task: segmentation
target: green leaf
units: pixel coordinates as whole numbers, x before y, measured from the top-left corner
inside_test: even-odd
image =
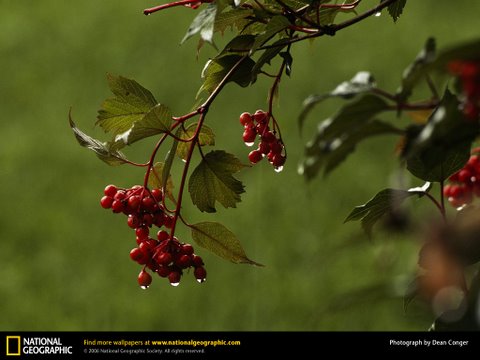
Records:
[[[388,6],[388,11],[395,23],[403,12],[403,10],[406,4],[407,0],[397,0],[397,1],[393,3]]]
[[[213,35],[214,31],[215,19],[217,11],[217,5],[214,3],[210,3],[204,10],[200,11],[193,21],[188,29],[186,34],[180,43],[183,43],[194,35],[199,33],[202,40],[212,44]]]
[[[364,140],[375,136],[393,134],[403,134],[403,131],[379,120],[374,120],[362,126],[351,128],[340,136],[328,141],[323,140],[322,135],[309,142],[306,149],[306,159],[302,161],[299,167],[299,173],[304,176],[309,180],[316,176],[321,172],[325,175],[327,175],[342,163],[350,154],[354,152],[357,145]]]
[[[255,42],[252,48],[252,52],[256,50],[263,45],[274,36],[278,33],[282,31],[286,28],[290,26],[290,22],[288,20],[285,16],[278,15],[271,18],[266,27],[265,32],[260,35],[256,37]]]
[[[215,135],[213,131],[209,126],[203,125],[199,134],[198,139],[198,145],[203,146],[209,145],[211,146],[215,145]],[[193,123],[186,128],[185,131],[181,131],[179,138],[186,140],[192,138],[195,134],[197,127],[197,123]],[[176,152],[179,157],[185,160],[187,157],[188,151],[190,146],[190,142],[179,142]]]
[[[361,220],[362,227],[369,237],[371,235],[373,226],[383,215],[401,205],[405,199],[415,195],[421,197],[427,193],[430,187],[430,183],[426,183],[423,187],[407,190],[385,189],[376,194],[373,198],[363,205],[355,207],[353,211],[347,217],[344,222]]]
[[[351,99],[357,95],[370,91],[377,85],[372,74],[368,72],[363,71],[357,73],[351,80],[343,82],[337,86],[334,90],[329,93],[320,95],[311,95],[303,101],[302,111],[299,117],[299,126],[301,130],[306,118],[306,117],[314,107],[326,99],[333,97],[340,97],[344,99]]]
[[[397,91],[397,95],[400,101],[404,101],[412,94],[412,90],[415,84],[426,74],[430,64],[435,60],[436,56],[436,43],[434,38],[429,38],[426,43],[424,47],[421,51],[417,56],[413,63],[408,66],[403,73],[401,86]]]
[[[198,93],[205,91],[209,93],[213,92],[227,74],[243,57],[239,55],[226,55],[221,57],[210,60],[206,65],[202,73],[202,77],[204,81]],[[252,81],[252,70],[255,64],[255,62],[250,58],[245,58],[238,67],[233,75],[229,78],[228,82],[232,81],[243,87],[247,87]]]
[[[174,139],[173,143],[171,148],[167,154],[164,165],[162,171],[161,183],[164,184],[168,184],[168,182],[170,178],[171,167],[172,167],[176,152],[178,144],[179,144],[178,140]],[[177,138],[180,134],[182,129],[179,129],[176,134]],[[173,195],[170,199],[174,202],[175,202]]]
[[[480,57],[480,39],[476,39],[474,40],[454,45],[446,49],[439,53],[437,60],[432,64],[432,67],[443,72],[450,61],[457,60],[478,60]]]
[[[169,133],[172,120],[172,114],[169,108],[162,104],[158,104],[149,111],[142,119],[135,121],[132,127],[124,133],[120,134],[115,137],[115,143],[121,143],[128,145],[145,138],[162,133]]]
[[[237,53],[243,54],[249,51],[253,45],[255,40],[255,36],[251,35],[239,35],[231,40],[225,47],[223,51],[220,54],[220,56],[231,54],[239,54]]]
[[[175,202],[173,192],[174,187],[172,178],[169,174],[166,181],[164,181],[163,176],[165,165],[163,162],[158,162],[154,164],[151,170],[148,181],[148,184],[151,189],[157,188],[158,189],[163,189],[171,201]]]
[[[249,259],[236,236],[224,226],[215,222],[202,222],[190,226],[193,240],[200,246],[210,251],[216,255],[237,264],[241,263],[259,266],[264,266]]]
[[[100,125],[105,132],[112,132],[114,136],[124,132],[131,128],[135,121],[141,120],[158,102],[149,91],[133,80],[118,76],[118,77],[111,74],[107,74],[107,79],[111,90],[115,96],[104,101],[101,108],[98,112],[97,120],[96,124]]]
[[[475,138],[479,133],[479,128],[478,124],[465,120],[462,113],[459,109],[460,104],[457,98],[447,90],[446,91],[440,104],[430,117],[424,128],[417,134],[413,133],[413,139],[407,139],[407,144],[404,157],[405,156],[407,160],[407,169],[415,176],[423,180],[441,182],[463,167],[469,158],[471,144]]]
[[[231,27],[233,29],[235,26],[240,31],[245,25],[245,19],[248,17],[253,16],[253,10],[251,9],[237,8],[239,9],[234,9],[217,14],[214,25],[214,31],[218,31],[224,33],[227,28]]]
[[[226,208],[231,207],[236,207],[236,203],[241,201],[240,194],[244,193],[244,187],[241,181],[235,179],[232,175],[247,166],[239,161],[235,156],[222,151],[217,150],[206,154],[202,161],[195,169],[190,177],[189,184],[189,190],[193,203],[203,212],[216,212],[215,204],[216,200]]]
[[[280,53],[280,55],[284,60],[285,62],[285,74],[288,76],[292,75],[291,74],[291,68],[293,63],[293,59],[290,53],[291,52],[284,52]]]
[[[126,163],[127,161],[126,157],[120,152],[116,150],[112,150],[104,143],[87,135],[77,128],[71,117],[71,114],[69,114],[69,120],[70,126],[74,133],[76,139],[81,146],[91,150],[96,153],[97,157],[106,163],[110,165],[120,165]]]

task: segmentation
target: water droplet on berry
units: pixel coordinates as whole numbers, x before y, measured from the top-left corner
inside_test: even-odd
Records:
[[[141,286],[140,285],[141,289],[145,290],[149,288],[149,286]]]
[[[375,12],[375,17],[380,17],[381,16],[381,12],[377,12],[376,14]]]
[[[245,145],[249,147],[253,146],[254,144],[254,142],[245,142]]]
[[[181,282],[177,282],[175,283],[171,283],[169,284],[175,287],[177,287],[180,283]]]
[[[206,281],[205,277],[204,279],[197,279],[195,280],[199,283],[202,283]]]
[[[280,167],[276,167],[275,166],[274,171],[278,173],[282,171],[283,171],[284,166],[283,168],[283,166],[278,166]]]

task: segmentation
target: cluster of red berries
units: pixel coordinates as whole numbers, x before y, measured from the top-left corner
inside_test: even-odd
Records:
[[[161,189],[154,189],[150,191],[148,188],[138,185],[128,189],[119,188],[114,185],[108,185],[104,191],[104,195],[99,202],[104,209],[111,209],[115,213],[124,213],[127,217],[127,225],[135,230],[137,247],[131,250],[130,258],[144,267],[138,276],[138,284],[145,289],[152,283],[152,276],[146,271],[146,267],[161,277],[167,277],[173,286],[177,286],[185,269],[194,267],[194,275],[198,282],[203,282],[207,279],[203,261],[200,257],[194,254],[193,245],[180,243],[176,237],[172,238],[168,232],[164,230],[157,231],[157,239],[150,238],[150,230],[152,226],[171,228],[174,220],[166,211],[161,201],[163,194]]]
[[[444,196],[447,197],[451,205],[457,208],[472,202],[474,195],[480,198],[480,157],[477,155],[472,155],[465,166],[460,170],[451,176],[448,181],[452,182],[444,187]]]
[[[449,63],[449,71],[460,78],[465,99],[463,110],[465,117],[470,120],[478,120],[480,113],[480,61],[453,61]]]
[[[262,160],[266,156],[268,160],[274,167],[278,171],[282,169],[287,157],[284,154],[284,146],[282,141],[276,136],[275,132],[270,130],[268,123],[270,118],[268,113],[261,110],[258,110],[253,114],[245,112],[240,115],[240,123],[244,126],[243,139],[247,146],[252,146],[257,138],[257,135],[260,139],[257,149],[250,152],[248,156],[251,163],[255,164]]]

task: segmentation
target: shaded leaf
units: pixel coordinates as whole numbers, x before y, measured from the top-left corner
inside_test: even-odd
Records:
[[[397,91],[397,96],[401,102],[405,101],[411,94],[414,86],[426,73],[429,65],[435,60],[436,54],[436,43],[434,38],[429,38],[426,43],[424,47],[421,51],[417,56],[413,63],[408,66],[403,73],[401,86]]]
[[[282,50],[286,45],[284,40],[280,39],[273,43],[271,48],[265,49],[262,54],[258,59],[255,65],[252,70],[252,72],[256,80],[256,75],[258,75],[262,69],[265,64],[270,64],[271,60],[277,56]]]
[[[374,120],[364,125],[351,128],[340,136],[325,142],[321,136],[308,143],[306,150],[306,158],[302,162],[299,168],[299,173],[310,180],[321,172],[325,175],[327,175],[343,162],[349,155],[355,151],[357,144],[366,139],[375,136],[391,134],[403,134],[403,131],[379,120]]]
[[[244,187],[241,181],[235,179],[232,175],[245,167],[236,157],[223,151],[216,150],[206,154],[202,161],[195,169],[190,177],[189,184],[189,190],[193,203],[203,212],[216,212],[215,204],[216,200],[226,208],[231,207],[236,207],[236,203],[241,201],[240,194],[244,192]]]
[[[234,263],[241,263],[259,266],[264,266],[249,259],[236,236],[224,226],[219,223],[213,222],[202,222],[190,226],[192,233],[192,238],[197,244],[218,256]]]
[[[208,145],[212,146],[215,145],[215,135],[213,131],[209,126],[203,125],[199,134],[198,139],[198,145],[203,146]],[[188,126],[183,132],[183,129],[178,137],[184,140],[192,138],[195,134],[197,126],[197,123],[193,123]],[[179,157],[185,160],[187,157],[188,151],[190,146],[190,142],[179,142],[177,148],[176,152]]]
[[[173,192],[174,187],[172,178],[169,174],[166,182],[164,182],[163,177],[163,173],[165,165],[163,162],[158,162],[154,164],[151,170],[148,181],[148,184],[151,189],[157,188],[158,189],[163,189],[171,201],[175,202]]]
[[[239,55],[226,55],[221,57],[210,60],[206,65],[202,73],[202,77],[204,81],[199,91],[206,91],[210,94],[216,88],[227,74],[243,57]],[[255,62],[250,58],[245,58],[228,81],[232,81],[243,87],[248,86],[252,80],[252,70],[255,64]]]
[[[81,146],[86,148],[92,150],[101,160],[110,165],[120,165],[126,163],[126,157],[120,152],[116,150],[112,150],[104,143],[87,135],[77,128],[71,117],[69,113],[69,120],[70,126],[74,133],[76,139]]]
[[[424,187],[407,190],[385,189],[376,194],[373,198],[363,205],[357,206],[347,217],[344,222],[355,221],[360,220],[362,224],[362,227],[369,237],[371,235],[373,226],[383,215],[401,205],[405,199],[415,195],[421,197],[427,192],[430,186],[430,183],[426,183]]]
[[[130,129],[123,133],[116,136],[114,141],[117,143],[121,142],[126,145],[129,145],[139,140],[162,133],[169,133],[172,120],[172,115],[169,108],[162,104],[158,104],[149,111],[142,119],[135,121]]]
[[[128,130],[137,121],[143,118],[157,102],[151,92],[140,85],[136,81],[119,76],[115,76],[111,74],[107,74],[107,79],[111,90],[115,96],[104,101],[101,108],[98,112],[97,120],[96,124],[100,125],[105,132],[111,132],[115,136]]]
[[[465,120],[462,113],[459,109],[459,100],[447,90],[440,104],[431,115],[428,122],[419,133],[413,133],[407,142],[404,154],[407,160],[407,169],[414,175],[422,180],[439,182],[444,180],[463,167],[469,158],[471,144],[479,132],[479,127],[477,123],[470,122]]]
[[[181,42],[183,43],[194,35],[199,33],[202,40],[209,43],[212,43],[213,35],[214,31],[215,19],[217,11],[217,5],[214,3],[210,3],[206,8],[199,12],[199,13],[194,19]]]
[[[263,45],[274,36],[278,33],[282,31],[286,28],[290,26],[290,22],[288,20],[285,16],[278,15],[271,18],[266,27],[265,32],[256,37],[254,45],[252,47],[252,51],[256,50]]]
[[[221,56],[229,54],[233,54],[237,53],[244,54],[246,49],[246,51],[250,50],[253,45],[255,40],[255,36],[253,35],[239,35],[231,40],[224,48],[224,49],[220,54]]]
[[[340,97],[344,99],[351,99],[357,95],[367,92],[373,89],[376,85],[375,80],[372,74],[368,72],[363,71],[357,73],[353,78],[338,85],[334,90],[329,93],[320,95],[311,95],[306,99],[304,101],[302,105],[302,111],[299,117],[299,127],[301,129],[309,112],[317,105],[326,99],[333,97]]]
[[[228,28],[230,27],[233,29],[234,27],[241,30],[245,24],[245,19],[248,17],[253,15],[253,9],[248,9],[241,8],[237,9],[234,9],[217,14],[214,25],[214,31],[218,31],[222,33]]]
[[[171,176],[170,175],[177,148],[179,142],[175,139],[173,139],[173,143],[171,148],[167,154],[165,160],[165,162],[162,170],[161,183],[164,184],[168,184],[168,182]],[[181,130],[180,128],[175,135],[179,137]],[[172,195],[171,200],[175,202]]]
[[[407,0],[397,0],[397,1],[393,3],[388,6],[388,11],[395,23],[403,12],[403,10],[406,4]]]
[[[283,52],[279,55],[284,59],[285,63],[285,72],[287,76],[290,76],[291,74],[291,68],[293,63],[293,59],[290,53],[288,52]]]

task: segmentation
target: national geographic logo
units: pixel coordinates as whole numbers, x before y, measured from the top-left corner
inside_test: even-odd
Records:
[[[49,337],[25,337],[21,338],[20,336],[6,336],[6,355],[9,356],[32,355],[53,355],[72,354],[72,346],[64,346],[60,338],[56,337],[53,338]]]

